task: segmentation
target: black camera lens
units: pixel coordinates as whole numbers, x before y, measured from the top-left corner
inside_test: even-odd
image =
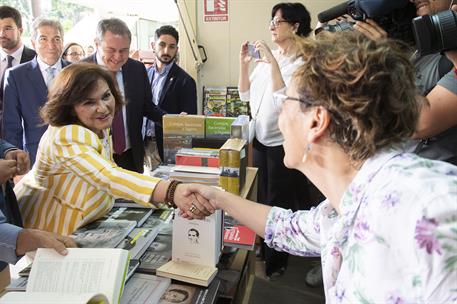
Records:
[[[418,17],[413,20],[413,31],[418,51],[421,56],[454,49],[457,49],[457,12],[451,11],[450,10],[441,12],[435,15]]]
[[[352,30],[353,26],[355,23],[356,22],[343,21],[332,24],[327,24],[315,30],[315,34],[317,34],[322,31],[335,32],[343,31],[348,30]]]

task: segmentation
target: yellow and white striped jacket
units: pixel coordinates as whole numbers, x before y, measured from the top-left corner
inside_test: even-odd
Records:
[[[40,229],[65,235],[71,234],[78,228],[103,216],[112,208],[115,198],[122,198],[132,200],[142,205],[153,207],[149,202],[151,195],[160,179],[154,178],[120,168],[112,161],[111,146],[107,129],[104,133],[104,142],[92,131],[79,125],[68,125],[61,127],[49,127],[40,140],[36,161],[31,171],[16,185],[15,190],[23,219],[24,227]]]

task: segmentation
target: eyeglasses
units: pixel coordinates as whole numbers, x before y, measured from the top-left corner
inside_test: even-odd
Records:
[[[274,27],[275,28],[279,27],[282,22],[284,22],[288,23],[288,21],[284,20],[272,19],[270,22],[270,26]]]
[[[276,107],[281,108],[284,103],[287,100],[292,100],[297,101],[306,105],[311,105],[311,103],[309,101],[302,99],[288,96],[282,93],[273,93],[273,99]]]
[[[84,54],[83,53],[73,52],[71,53],[67,53],[68,56],[74,57],[79,56],[83,56]]]

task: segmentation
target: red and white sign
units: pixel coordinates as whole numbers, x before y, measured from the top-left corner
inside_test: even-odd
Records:
[[[228,21],[228,1],[230,0],[204,0],[204,21],[207,22],[217,22]]]

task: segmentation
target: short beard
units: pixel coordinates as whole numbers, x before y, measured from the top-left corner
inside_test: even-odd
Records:
[[[171,58],[167,61],[162,60],[160,57],[157,57],[158,60],[163,64],[168,64],[170,63],[175,59],[176,55],[175,56]]]
[[[12,40],[5,40],[7,41],[2,41],[1,44],[2,48],[6,50],[12,50],[16,48],[19,44],[19,40],[16,41]]]

